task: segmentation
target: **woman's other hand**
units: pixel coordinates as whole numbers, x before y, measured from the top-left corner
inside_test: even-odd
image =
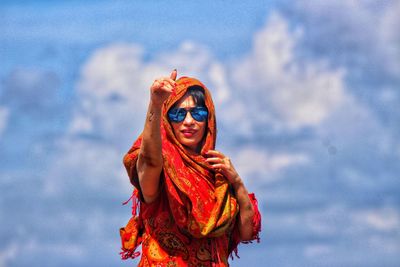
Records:
[[[151,92],[151,100],[153,104],[161,106],[165,100],[169,97],[170,94],[174,92],[176,85],[177,70],[173,70],[169,78],[167,77],[162,77],[155,80],[151,86],[150,90]]]
[[[206,154],[207,159],[206,160],[211,166],[215,171],[219,172],[225,176],[232,185],[236,184],[241,183],[241,179],[239,175],[235,169],[229,157],[227,157],[222,153],[216,150],[209,150]]]

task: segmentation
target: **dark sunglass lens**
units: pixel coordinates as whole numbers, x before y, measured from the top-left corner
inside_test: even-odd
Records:
[[[178,108],[178,112],[177,114],[178,118],[178,122],[180,122],[184,120],[186,116],[187,112],[185,109],[181,108],[179,110]]]
[[[204,107],[195,107],[191,112],[192,117],[197,121],[205,121],[207,119],[208,113],[207,109]]]
[[[174,122],[179,122],[183,121],[186,116],[187,111],[184,109],[182,108],[178,108],[180,109],[172,109],[168,112],[168,116],[171,121]]]

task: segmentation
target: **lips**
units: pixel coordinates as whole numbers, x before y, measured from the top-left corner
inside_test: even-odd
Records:
[[[180,133],[182,133],[184,137],[188,138],[193,136],[197,131],[193,129],[184,129],[180,131],[182,132]]]

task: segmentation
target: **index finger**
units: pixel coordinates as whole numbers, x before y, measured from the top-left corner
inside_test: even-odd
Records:
[[[206,155],[211,156],[224,157],[224,155],[220,152],[216,150],[208,150],[206,153]]]
[[[170,79],[171,79],[175,81],[177,76],[177,70],[175,69],[171,72]]]

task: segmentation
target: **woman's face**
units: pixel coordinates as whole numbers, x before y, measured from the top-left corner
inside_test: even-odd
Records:
[[[181,122],[171,122],[172,127],[175,135],[178,141],[188,150],[195,153],[199,153],[200,151],[202,142],[206,129],[207,120],[203,121],[197,121],[192,117],[190,112],[187,112],[185,119]],[[192,96],[188,95],[180,99],[175,106],[175,108],[183,108],[188,111],[196,106],[196,105]]]

